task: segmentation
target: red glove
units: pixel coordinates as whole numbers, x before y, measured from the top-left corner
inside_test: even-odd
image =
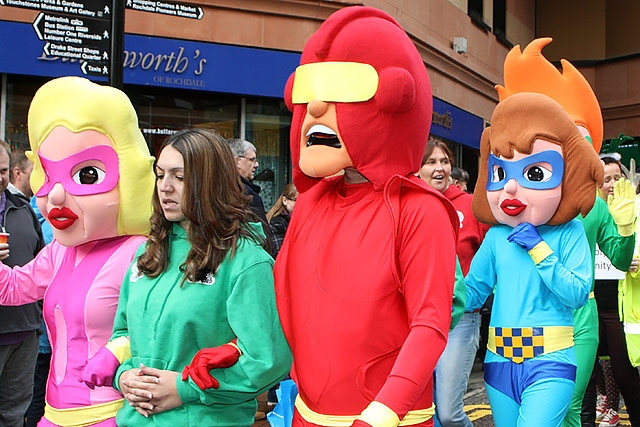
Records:
[[[210,375],[209,370],[216,368],[227,368],[235,364],[242,353],[236,344],[235,339],[229,343],[213,348],[207,348],[199,350],[193,358],[190,365],[184,367],[182,374],[182,380],[185,381],[190,377],[202,391],[209,388],[219,388],[219,383],[214,377]]]

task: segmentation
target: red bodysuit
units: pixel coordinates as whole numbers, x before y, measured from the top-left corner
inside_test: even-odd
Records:
[[[449,327],[455,262],[455,241],[450,208],[436,192],[403,182],[397,227],[381,191],[375,191],[371,184],[345,185],[341,177],[321,182],[300,197],[275,268],[278,307],[283,327],[294,356],[293,378],[298,385],[301,398],[311,410],[323,414],[356,416],[373,400],[384,402],[401,416],[409,410],[430,408],[432,404],[432,372],[445,345]]]

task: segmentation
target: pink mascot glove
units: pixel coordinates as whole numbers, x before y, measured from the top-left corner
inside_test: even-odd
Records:
[[[129,339],[126,337],[121,337],[107,343],[104,347],[100,348],[96,354],[88,360],[82,371],[79,381],[84,382],[89,388],[93,389],[97,386],[111,386],[117,369],[123,361],[131,357]]]
[[[191,364],[183,368],[182,375],[182,380],[185,381],[190,377],[201,390],[212,388],[216,389],[219,388],[219,383],[214,377],[210,375],[209,370],[216,368],[228,368],[236,363],[242,353],[236,343],[236,339],[221,346],[199,350],[193,358]]]

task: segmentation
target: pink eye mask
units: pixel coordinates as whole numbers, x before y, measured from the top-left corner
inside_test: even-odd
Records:
[[[119,163],[118,156],[114,149],[108,146],[102,145],[92,147],[88,148],[61,160],[54,161],[46,158],[38,151],[38,155],[45,171],[45,181],[41,188],[37,191],[36,197],[47,196],[56,183],[61,183],[67,193],[77,196],[93,195],[107,192],[113,189],[118,184],[119,178]],[[103,162],[104,166],[104,176],[99,176],[98,182],[90,184],[77,182],[73,176],[73,171],[76,166],[80,164],[91,160]],[[102,169],[94,165],[88,165],[84,167],[94,168],[100,170]]]

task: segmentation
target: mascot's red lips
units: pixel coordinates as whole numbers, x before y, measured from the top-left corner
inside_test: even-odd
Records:
[[[49,211],[48,218],[52,226],[60,230],[64,230],[71,226],[78,218],[77,214],[65,207],[61,209],[59,208],[54,208]]]
[[[504,213],[510,216],[516,216],[520,214],[527,206],[517,199],[505,199],[500,206]]]

